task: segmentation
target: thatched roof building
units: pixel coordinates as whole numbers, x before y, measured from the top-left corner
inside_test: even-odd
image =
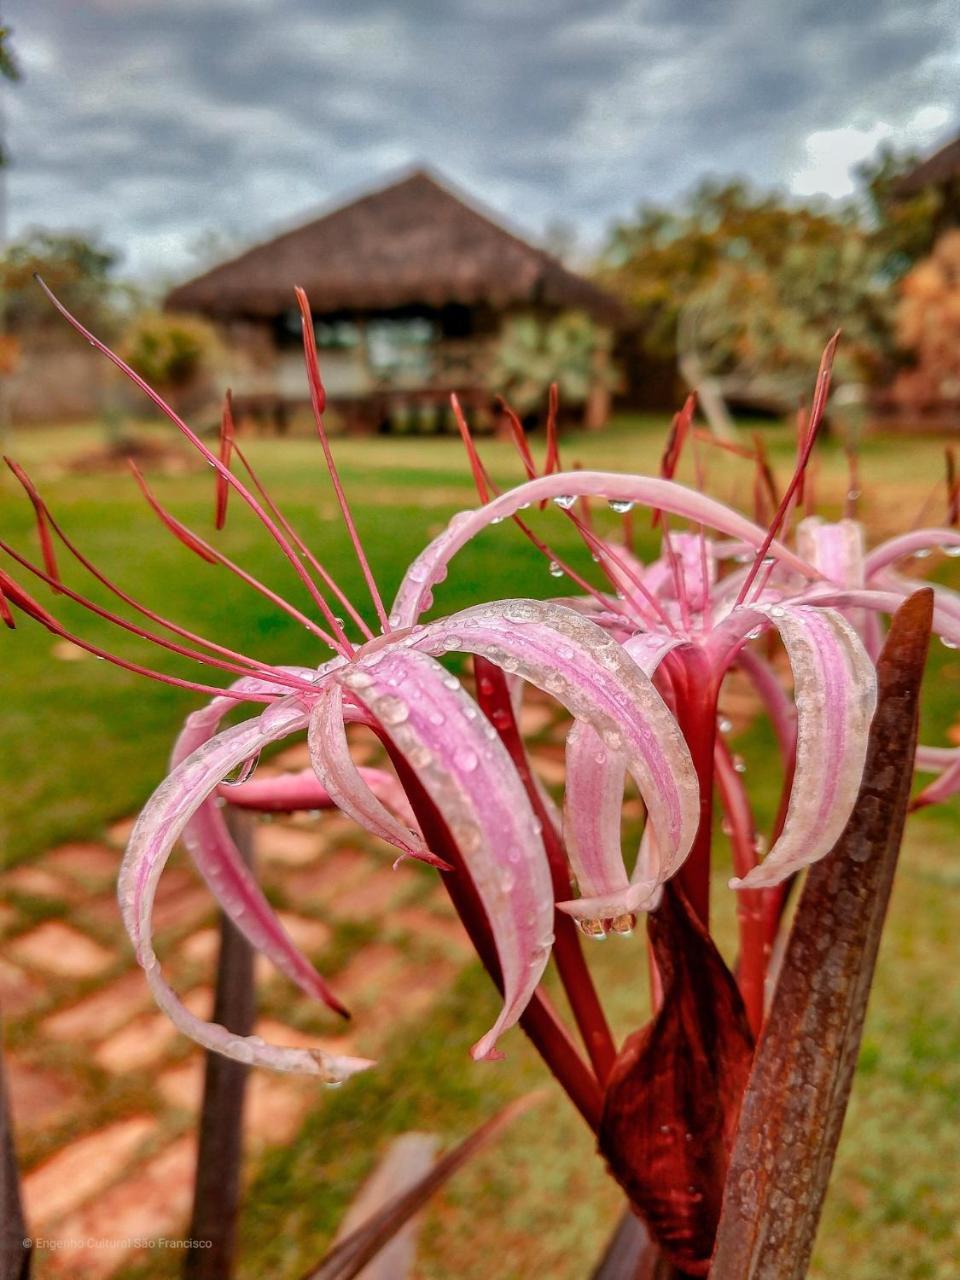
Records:
[[[254,248],[173,290],[166,303],[169,309],[200,312],[214,318],[273,316],[290,307],[293,285],[305,287],[317,314],[394,311],[421,306],[432,308],[485,305],[499,310],[519,305],[582,310],[605,322],[616,323],[619,306],[608,294],[563,267],[557,260],[509,231],[422,169]]]
[[[900,197],[909,197],[931,187],[943,187],[960,179],[960,135],[941,148],[899,179],[895,188],[896,195]]]
[[[452,388],[479,403],[488,398],[491,361],[508,317],[522,315],[544,324],[566,313],[577,313],[606,335],[623,321],[618,301],[541,249],[523,240],[428,172],[419,170],[256,247],[171,291],[165,303],[168,310],[202,314],[226,328],[229,345],[246,347],[256,370],[250,381],[250,394],[289,400],[302,385],[302,369],[292,367],[299,329],[293,286],[304,286],[311,300],[330,400],[380,424],[387,400],[438,406]]]

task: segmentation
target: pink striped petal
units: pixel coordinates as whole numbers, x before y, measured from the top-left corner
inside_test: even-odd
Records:
[[[576,719],[590,724],[608,750],[623,753],[627,769],[636,781],[658,839],[661,856],[659,879],[667,879],[680,867],[693,842],[699,819],[699,793],[695,771],[679,726],[648,677],[624,648],[586,617],[555,603],[520,599],[473,607],[411,633],[407,643],[434,654],[459,650],[478,654],[511,674],[515,674],[555,697]],[[571,914],[589,917],[590,907],[577,902],[563,905]]]
[[[344,706],[343,688],[339,682],[330,682],[322,691],[311,714],[308,738],[311,759],[316,776],[329,793],[338,808],[352,817],[368,831],[401,850],[404,854],[435,864],[446,865],[427,850],[419,831],[401,822],[381,801],[353,762],[345,730],[346,719],[361,719],[352,709]],[[371,678],[357,669],[350,668],[347,678],[351,688]]]
[[[305,992],[340,1013],[346,1012],[324,980],[290,938],[237,849],[215,797],[211,795],[201,804],[184,829],[183,842],[195,865],[231,920],[255,949],[265,954],[278,969]],[[224,715],[235,706],[235,699],[221,696],[189,716],[174,748],[171,764],[177,766],[213,737]],[[270,690],[274,687],[252,678],[236,682],[231,688],[236,692],[253,693]],[[336,659],[317,672],[296,668],[280,668],[285,671],[312,680],[343,664],[341,659]]]
[[[767,532],[726,505],[670,480],[593,471],[577,471],[549,475],[519,486],[477,509],[456,514],[447,528],[411,564],[399,589],[391,615],[391,626],[412,626],[427,607],[432,588],[443,579],[450,560],[472,538],[488,526],[510,516],[528,504],[557,497],[589,496],[622,502],[634,502],[694,521],[759,549],[765,542]],[[768,553],[806,579],[815,578],[817,572],[781,543],[774,540]]]
[[[863,525],[856,520],[846,519],[835,522],[826,522],[816,515],[804,519],[797,525],[796,540],[798,554],[816,568],[823,577],[839,586],[850,588],[863,587],[865,580],[865,546]]]
[[[441,815],[462,856],[490,923],[503,977],[504,1004],[498,1019],[471,1051],[477,1060],[493,1056],[497,1038],[517,1021],[536,989],[548,960],[553,938],[553,898],[550,874],[537,821],[521,781],[500,738],[458,681],[428,654],[385,648],[338,679],[379,724],[382,731],[412,768]],[[351,815],[363,823],[369,809],[358,806]],[[315,739],[319,756],[327,745],[326,737]],[[345,794],[345,811],[351,812],[353,793]]]
[[[646,840],[632,877],[628,876],[621,847],[621,814],[628,759],[622,751],[608,748],[595,729],[585,721],[576,722],[567,737],[564,833],[571,865],[577,880],[579,900],[559,904],[560,908],[591,924],[650,908],[658,896],[657,889],[663,878],[651,839]],[[667,653],[683,642],[679,638],[646,632],[627,641],[624,647],[649,680]],[[593,926],[588,932],[599,935],[601,930]]]
[[[133,830],[120,872],[118,892],[124,922],[157,1003],[165,1010],[177,1026],[198,1043],[235,1060],[280,1070],[321,1076],[333,1084],[370,1065],[367,1060],[328,1054],[321,1050],[268,1045],[258,1036],[237,1036],[218,1025],[198,1018],[187,1010],[162,976],[152,944],[151,923],[156,886],[172,848],[197,810],[232,770],[258,753],[265,746],[306,727],[308,715],[299,700],[293,696],[270,706],[262,715],[227,729],[208,741],[174,768],[146,805]]]
[[[828,854],[844,828],[858,794],[866,751],[867,737],[876,702],[876,672],[852,625],[834,609],[781,604],[737,611],[729,621],[736,619],[744,635],[752,634],[751,625],[772,623],[780,633],[793,673],[797,724],[796,760],[794,778],[782,833],[763,861],[744,876],[730,881],[733,888],[756,888],[778,884],[794,872]]]

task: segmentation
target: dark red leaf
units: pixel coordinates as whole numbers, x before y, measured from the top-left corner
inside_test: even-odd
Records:
[[[801,1280],[805,1277],[847,1105],[911,787],[917,728],[919,690],[929,641],[933,596],[928,588],[913,595],[897,612],[878,664],[879,694],[859,796],[849,823],[831,855],[810,867],[789,939],[786,955],[744,1100],[726,1188],[711,1280]]]
[[[648,1026],[628,1037],[610,1077],[599,1134],[599,1147],[635,1211],[644,1218],[657,1242],[675,1265],[692,1276],[707,1274],[720,1209],[727,1164],[754,1045],[735,980],[677,886],[669,883],[657,911],[649,917],[649,934],[664,993],[662,1007]]]

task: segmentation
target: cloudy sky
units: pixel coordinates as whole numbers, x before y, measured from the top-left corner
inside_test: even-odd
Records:
[[[960,23],[951,0],[349,0],[0,0],[25,77],[6,96],[11,231],[31,225],[99,229],[133,274],[172,277],[193,271],[215,236],[225,245],[256,240],[416,162],[427,162],[534,236],[558,220],[576,227],[584,244],[596,243],[606,225],[644,200],[668,200],[707,173],[737,173],[805,195],[850,193],[850,167],[885,141],[927,149],[960,125]]]

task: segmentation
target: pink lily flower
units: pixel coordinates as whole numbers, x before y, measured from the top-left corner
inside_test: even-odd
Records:
[[[235,926],[306,994],[345,1014],[336,993],[292,942],[237,849],[223,814],[224,801],[267,813],[336,808],[400,853],[436,867],[504,1001],[498,1017],[471,1050],[475,1059],[496,1059],[500,1037],[519,1022],[595,1133],[614,1173],[672,1255],[702,1274],[712,1243],[727,1152],[715,1123],[717,1106],[731,1125],[764,1014],[772,960],[790,882],[835,846],[857,800],[876,701],[880,623],[914,588],[893,566],[936,547],[960,555],[960,533],[928,528],[866,551],[863,529],[850,518],[831,525],[809,516],[788,534],[826,403],[835,338],[825,352],[792,478],[765,525],[672,478],[691,430],[692,402],[677,416],[659,477],[560,468],[552,395],[545,472],[539,476],[521,426],[512,419],[527,481],[497,494],[453,401],[483,503],[458,515],[410,564],[389,610],[382,600],[336,467],[323,422],[324,398],[308,302],[298,290],[311,399],[328,473],[380,626],[377,635],[266,492],[234,436],[228,396],[218,449],[212,450],[129,368],[66,312],[67,319],[158,406],[216,473],[215,524],[222,526],[230,493],[254,512],[307,591],[313,610],[300,611],[165,510],[136,473],[146,499],[165,525],[191,552],[226,569],[297,621],[325,650],[314,665],[273,665],[196,635],[145,606],[96,568],[57,521],[23,469],[10,464],[35,508],[42,564],[0,541],[0,553],[50,589],[138,637],[230,678],[226,688],[116,658],[72,633],[5,568],[0,569],[0,617],[12,627],[16,608],[54,633],[129,670],[210,696],[187,720],[173,750],[170,773],[147,802],[130,837],[118,884],[122,917],[156,1000],[178,1027],[200,1044],[240,1062],[313,1075],[333,1085],[372,1065],[365,1059],[240,1036],[191,1014],[165,979],[152,944],[152,913],[158,878],[179,839]],[[651,1042],[637,1032],[618,1055],[583,954],[581,938],[631,933],[639,912],[651,913],[655,1044],[678,1060],[715,1061],[719,1101],[681,1076],[648,1078]],[[559,599],[492,599],[424,623],[455,556],[473,537],[509,518],[545,553],[554,579],[569,577],[580,593]],[[757,832],[739,761],[724,742],[721,685],[733,668],[747,676],[772,724],[784,762],[784,797],[768,848]],[[534,775],[519,731],[517,712],[527,684],[553,698],[570,716],[562,815]],[[731,841],[740,941],[736,977],[729,973],[708,935],[714,794]],[[572,521],[610,585],[602,589],[557,557],[529,525],[525,511],[552,503]],[[662,1094],[674,1120],[703,1116],[707,1196],[689,1184],[689,1157],[663,1139],[659,1165],[648,1165],[650,1125]],[[648,507],[662,531],[662,554],[649,565],[594,531],[588,505],[601,499],[629,524],[634,507]],[[277,779],[255,774],[261,751],[305,733],[312,769]],[[916,803],[930,803],[960,788],[960,751],[920,747],[917,767],[941,770]],[[394,771],[356,767],[346,735],[350,724],[366,725],[381,740]],[[627,777],[635,783],[647,815],[640,848],[626,859],[620,829]],[[59,573],[64,552],[120,602],[116,613],[73,589]],[[552,956],[588,1061],[544,994],[541,980]],[[960,646],[960,597],[936,588],[935,627],[948,645]],[[450,655],[472,655],[476,679],[473,693],[442,663]],[[790,670],[790,693],[769,654],[778,639]],[[259,708],[243,721],[222,727],[237,703]]]

